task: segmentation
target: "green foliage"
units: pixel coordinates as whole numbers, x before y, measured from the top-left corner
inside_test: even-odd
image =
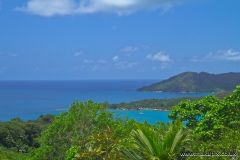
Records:
[[[125,158],[123,154],[121,154],[120,150],[123,145],[124,147],[124,138],[120,139],[120,137],[116,137],[114,132],[115,131],[108,127],[107,128],[104,132],[95,134],[82,144],[85,147],[79,150],[79,152],[74,156],[76,157],[72,159],[75,160],[83,160],[88,158],[95,159],[104,159],[113,160],[115,159],[124,160]]]
[[[148,99],[136,101],[130,102],[128,103],[124,102],[117,104],[109,104],[109,109],[127,109],[138,110],[136,109],[140,108],[157,109],[165,111],[165,110],[169,110],[174,106],[181,102],[181,101],[188,100],[186,99],[191,100],[191,101],[200,99],[200,98],[182,97],[181,98],[163,99]]]
[[[237,84],[239,84],[240,80],[240,73],[230,73],[218,74],[216,75],[203,72],[199,73],[193,72],[185,72],[178,75],[172,77],[166,80],[153,84],[152,85],[143,87],[138,89],[138,91],[152,91],[173,92],[217,92],[225,90],[229,91],[230,90],[234,89]]]
[[[226,129],[227,133],[226,131],[223,135],[222,133],[221,136],[218,140],[214,140],[210,139],[206,141],[201,140],[195,137],[195,134],[191,135],[191,137],[193,140],[188,142],[188,144],[185,144],[192,147],[187,149],[188,152],[209,153],[218,153],[220,154],[225,153],[233,155],[238,154],[240,153],[240,130]],[[218,157],[219,160],[230,159],[231,159],[231,155],[230,157],[226,156],[221,156],[223,157]],[[210,157],[201,157],[201,159],[207,160]],[[193,158],[189,157],[188,159],[193,159],[195,160],[197,158]],[[232,157],[234,157],[237,159],[239,159],[235,156]]]
[[[70,148],[67,152],[67,158],[65,159],[71,159],[75,157],[75,159],[110,159],[108,160],[117,159],[125,159],[124,155],[120,152],[121,149],[124,145],[124,147],[128,147],[132,145],[132,138],[128,136],[132,130],[135,126],[135,120],[129,120],[125,117],[124,119],[116,118],[112,119],[112,121],[107,125],[105,129],[101,130],[100,130],[92,135],[85,141],[79,142],[78,146],[74,146]]]
[[[135,148],[129,148],[131,149],[123,148],[123,152],[127,157],[127,159],[151,159],[158,160],[165,159],[163,160],[177,159],[179,153],[181,148],[181,143],[185,140],[187,140],[188,132],[187,130],[183,128],[182,123],[179,119],[169,126],[163,124],[159,125],[160,123],[156,125],[152,126],[146,123],[144,124],[137,124],[137,129],[133,130],[132,135],[134,139]]]
[[[173,120],[180,118],[185,121],[187,120],[186,126],[194,131],[191,136],[192,141],[187,144],[188,148],[185,148],[185,151],[190,152],[195,152],[204,153],[208,152],[217,153],[215,152],[224,153],[232,153],[234,152],[239,154],[240,142],[240,85],[238,85],[231,95],[227,95],[224,99],[220,100],[214,96],[208,96],[198,101],[191,102],[189,101],[185,101],[180,103],[171,110],[169,117]],[[226,159],[226,157],[218,157],[218,159]],[[208,159],[206,158],[202,157],[202,159]]]
[[[15,151],[11,149],[8,149],[4,147],[0,146],[0,159],[3,160],[29,160],[31,156],[30,154],[26,154],[25,152],[25,154],[18,152]]]
[[[173,107],[179,104],[179,103],[187,100],[192,102],[193,101],[199,100],[203,98],[204,97],[179,97],[181,98],[161,99],[148,99],[136,101],[128,102],[122,102],[118,104],[109,104],[106,102],[105,101],[103,105],[110,109],[125,109],[136,110],[140,108],[154,109],[163,110],[161,111],[169,110]],[[229,95],[233,92],[221,92],[215,95],[219,99],[224,99],[224,97]]]
[[[111,126],[113,122],[113,118],[114,118],[112,113],[106,111],[104,107],[98,103],[95,103],[91,101],[85,102],[81,102],[75,101],[71,106],[69,112],[65,112],[60,115],[56,117],[52,125],[45,131],[43,133],[42,137],[39,139],[41,143],[41,147],[36,150],[35,154],[34,159],[56,159],[60,160],[66,158],[66,153],[70,148],[74,146],[78,146],[89,139],[89,137],[96,133],[102,132],[107,126]],[[79,147],[84,147],[83,145]]]
[[[65,160],[71,160],[76,156],[78,156],[78,152],[81,148],[81,146],[71,146],[70,149],[69,148],[66,152],[66,156]]]
[[[7,122],[0,122],[0,144],[10,149],[14,149],[19,152],[28,152],[30,146],[31,147],[39,147],[40,144],[36,141],[37,137],[41,136],[41,132],[52,122],[48,121],[49,122],[44,122],[38,119],[39,120],[32,120],[25,122],[23,121],[19,118],[14,118]],[[54,117],[54,115],[48,115],[42,116],[44,115],[40,116],[44,119],[47,117]]]
[[[7,122],[1,122],[0,129],[0,140],[1,144],[9,148],[17,146],[16,145],[17,141],[19,141],[23,135],[24,136],[25,136],[25,132],[23,128],[24,126],[22,121],[19,121],[19,119],[15,120],[14,120]]]
[[[212,138],[216,140],[220,137],[221,133],[224,133],[225,128],[228,128],[236,130],[240,128],[240,86],[237,86],[236,90],[230,95],[226,97],[222,100],[217,99],[215,96],[208,96],[198,101],[191,102],[189,101],[184,101],[180,103],[172,109],[169,115],[169,119],[176,120],[179,116],[183,121],[187,121],[186,126],[192,128],[198,137],[202,139],[208,139]]]
[[[48,114],[46,115],[40,115],[38,119],[37,118],[37,122],[38,122],[43,125],[53,124],[51,123],[54,121],[55,117],[56,116],[52,114]]]

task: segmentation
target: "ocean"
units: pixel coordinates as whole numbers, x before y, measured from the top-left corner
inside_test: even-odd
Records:
[[[107,101],[111,104],[114,103],[127,102],[146,99],[153,99],[151,98],[159,99],[183,97],[198,97],[207,95],[210,93],[166,93],[144,92],[137,92],[135,89],[155,83],[160,81],[158,80],[59,80],[55,81],[53,80],[29,81],[25,80],[23,81],[0,81],[0,121],[7,121],[13,118],[18,117],[25,121],[32,119],[37,119],[42,114],[53,114],[57,115],[61,112],[66,110],[70,107],[71,103],[77,100],[80,101],[85,101],[92,100],[95,102],[102,102]],[[140,122],[147,120],[150,124],[159,121],[169,122],[167,115],[170,112],[162,112],[147,110],[149,111],[142,111],[143,113],[139,115],[139,111],[128,111],[112,111],[121,116],[128,116],[129,118],[133,118]]]

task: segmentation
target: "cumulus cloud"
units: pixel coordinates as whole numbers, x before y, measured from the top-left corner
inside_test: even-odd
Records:
[[[118,54],[117,56],[115,56],[111,59],[116,62],[119,61]]]
[[[80,51],[80,52],[73,53],[75,54],[72,56],[80,56],[84,54]]]
[[[117,13],[118,15],[129,14],[130,14],[139,10],[154,9],[162,7],[164,13],[165,12],[173,5],[180,2],[188,1],[190,0],[29,0],[26,4],[21,7],[16,8],[16,10],[30,13],[45,16],[63,15],[78,14],[88,14],[100,12],[104,12]]]
[[[147,59],[149,59],[153,61],[168,62],[170,62],[172,60],[168,57],[170,56],[162,52],[160,52],[154,55],[151,54],[147,55]]]

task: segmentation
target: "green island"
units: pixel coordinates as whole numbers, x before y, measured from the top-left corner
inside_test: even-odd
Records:
[[[204,97],[180,97],[180,98],[162,99],[148,99],[136,101],[128,102],[122,102],[118,104],[108,104],[108,102],[104,102],[103,104],[105,108],[106,107],[110,109],[123,110],[149,110],[166,111],[170,111],[170,109],[174,106],[175,106],[182,101],[187,100],[194,101],[202,99]],[[231,91],[222,91],[214,95],[218,98],[221,99],[222,99],[226,96],[230,95],[231,93]]]
[[[83,102],[74,101],[69,110],[56,116],[50,114],[42,115],[36,120],[22,121],[19,117],[6,122],[0,122],[0,159],[3,160],[101,160],[193,160],[207,160],[212,159],[217,160],[240,159],[240,84],[232,91],[195,99],[183,98],[158,101],[154,99],[120,104],[115,104],[109,105],[107,102],[102,104],[91,101]],[[150,107],[151,102],[154,108],[162,104],[165,109],[170,109],[169,117],[172,121],[168,123],[158,122],[152,125],[147,122],[140,123],[132,119],[116,117],[107,109],[111,108],[122,108],[136,105],[137,106]],[[168,108],[168,106],[174,105]]]
[[[240,84],[240,73],[234,73],[234,72],[218,74],[211,74],[204,72],[197,73],[195,72],[185,72],[178,75],[169,78],[169,79],[153,84],[149,86],[145,86],[141,88],[137,89],[137,91],[141,91],[162,92],[212,92],[229,91],[234,89],[236,85]]]

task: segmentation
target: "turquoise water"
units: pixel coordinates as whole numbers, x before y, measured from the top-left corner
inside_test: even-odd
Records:
[[[24,120],[37,119],[42,114],[55,114],[57,115],[64,110],[68,109],[73,101],[77,100],[80,101],[85,101],[92,100],[95,102],[101,102],[108,101],[110,104],[113,103],[127,102],[153,98],[158,99],[185,97],[198,97],[207,95],[210,93],[165,93],[143,92],[136,92],[136,89],[160,81],[158,80],[81,80],[77,81],[0,81],[0,121],[6,121],[16,117],[18,117]],[[163,112],[149,111],[143,111],[145,114],[140,115],[138,111],[122,111],[122,115],[128,115],[128,116],[142,122],[142,121],[146,120],[150,122],[161,121],[168,121],[166,118],[167,113]]]
[[[152,110],[135,110],[137,111],[129,110],[110,110],[110,112],[112,112],[121,117],[123,117],[127,116],[131,119],[135,119],[136,121],[141,122],[148,121],[148,123],[153,124],[159,121],[164,122],[168,122],[170,121],[167,115],[171,112],[163,112]]]

